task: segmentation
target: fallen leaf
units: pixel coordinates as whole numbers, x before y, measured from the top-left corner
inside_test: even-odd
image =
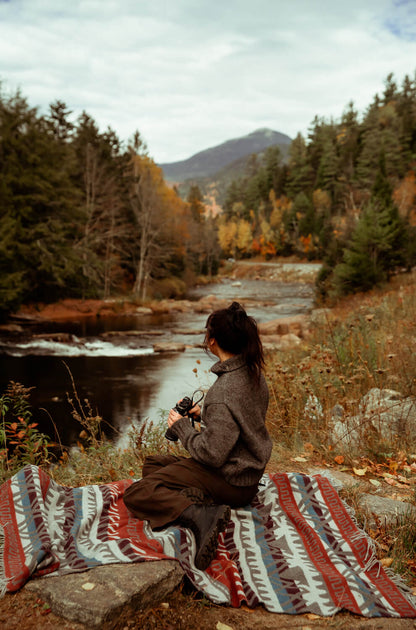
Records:
[[[334,456],[334,461],[338,464],[343,464],[345,460],[345,459],[343,455],[339,455],[335,457]]]
[[[408,479],[405,477],[399,474],[397,476],[398,481],[405,484],[409,484],[410,483]]]
[[[380,560],[380,564],[384,567],[387,568],[391,566],[393,562],[393,558],[389,557],[385,557],[387,558],[383,558]]]
[[[299,456],[298,456],[294,458],[291,458],[291,461],[296,462],[304,462],[308,461],[307,458]]]
[[[376,479],[369,479],[369,482],[376,487],[377,487],[381,486],[381,482]]]
[[[359,469],[354,467],[353,468],[353,472],[358,476],[363,476],[365,475],[367,471],[367,467]]]
[[[314,448],[312,444],[308,442],[304,443],[304,450],[311,453],[313,452]]]
[[[82,588],[87,591],[90,591],[94,589],[96,585],[95,584],[90,582],[85,582],[87,583],[82,584]]]
[[[392,478],[386,477],[384,481],[390,485],[395,486],[399,485],[397,481],[396,480]]]
[[[309,613],[305,615],[307,618],[307,619],[312,620],[320,619],[321,617],[319,615],[311,613]]]
[[[233,628],[219,621],[218,623],[217,621],[216,628],[218,630],[233,630]]]
[[[398,462],[396,461],[390,460],[389,463],[389,468],[394,474],[397,471],[398,467]]]

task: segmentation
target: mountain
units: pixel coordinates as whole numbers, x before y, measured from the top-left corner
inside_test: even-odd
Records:
[[[231,164],[254,153],[258,153],[270,146],[278,145],[281,149],[282,155],[286,156],[291,141],[290,137],[282,133],[265,128],[261,128],[243,137],[229,140],[219,145],[199,152],[185,160],[158,165],[163,169],[164,176],[167,181],[183,182],[188,179],[210,177]]]

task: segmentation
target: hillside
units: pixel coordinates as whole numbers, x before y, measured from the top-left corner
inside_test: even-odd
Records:
[[[197,185],[204,196],[204,201],[208,206],[214,199],[216,204],[222,206],[225,200],[226,193],[228,188],[234,180],[237,180],[247,174],[247,169],[253,152],[248,155],[245,155],[230,163],[217,171],[213,175],[202,177],[192,177],[176,184],[179,193],[182,199],[186,199],[192,185]],[[290,145],[280,145],[283,162],[285,160]],[[260,161],[264,154],[265,150],[255,153]]]
[[[202,151],[185,160],[171,163],[159,164],[163,171],[165,179],[169,181],[182,182],[189,179],[209,177],[231,164],[245,158],[254,153],[258,153],[270,146],[278,145],[281,149],[284,156],[291,142],[291,138],[284,134],[264,127],[242,137],[229,140],[221,144]]]

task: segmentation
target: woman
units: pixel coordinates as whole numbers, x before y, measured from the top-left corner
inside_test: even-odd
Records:
[[[188,417],[183,417],[173,409],[169,412],[168,425],[191,456],[186,458],[168,455],[150,456],[144,462],[142,479],[136,482],[125,492],[124,499],[127,508],[138,518],[149,521],[151,528],[162,528],[170,524],[177,524],[192,529],[196,540],[195,566],[204,571],[216,555],[219,533],[225,530],[230,516],[230,509],[248,505],[256,494],[259,482],[271,454],[272,443],[265,425],[269,394],[263,371],[264,361],[262,346],[256,323],[236,301],[229,308],[217,310],[208,316],[204,346],[219,359],[210,370],[219,377],[207,392],[201,418],[202,431],[198,431],[192,427]],[[194,406],[189,413],[201,415],[200,406]]]

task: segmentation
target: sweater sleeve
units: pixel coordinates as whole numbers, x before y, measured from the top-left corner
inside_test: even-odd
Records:
[[[201,432],[195,430],[187,418],[182,418],[173,425],[175,432],[178,436],[186,449],[195,460],[203,464],[211,466],[215,468],[220,468],[227,461],[228,457],[237,441],[239,436],[240,430],[227,405],[223,403],[210,403],[204,418],[206,425]]]

